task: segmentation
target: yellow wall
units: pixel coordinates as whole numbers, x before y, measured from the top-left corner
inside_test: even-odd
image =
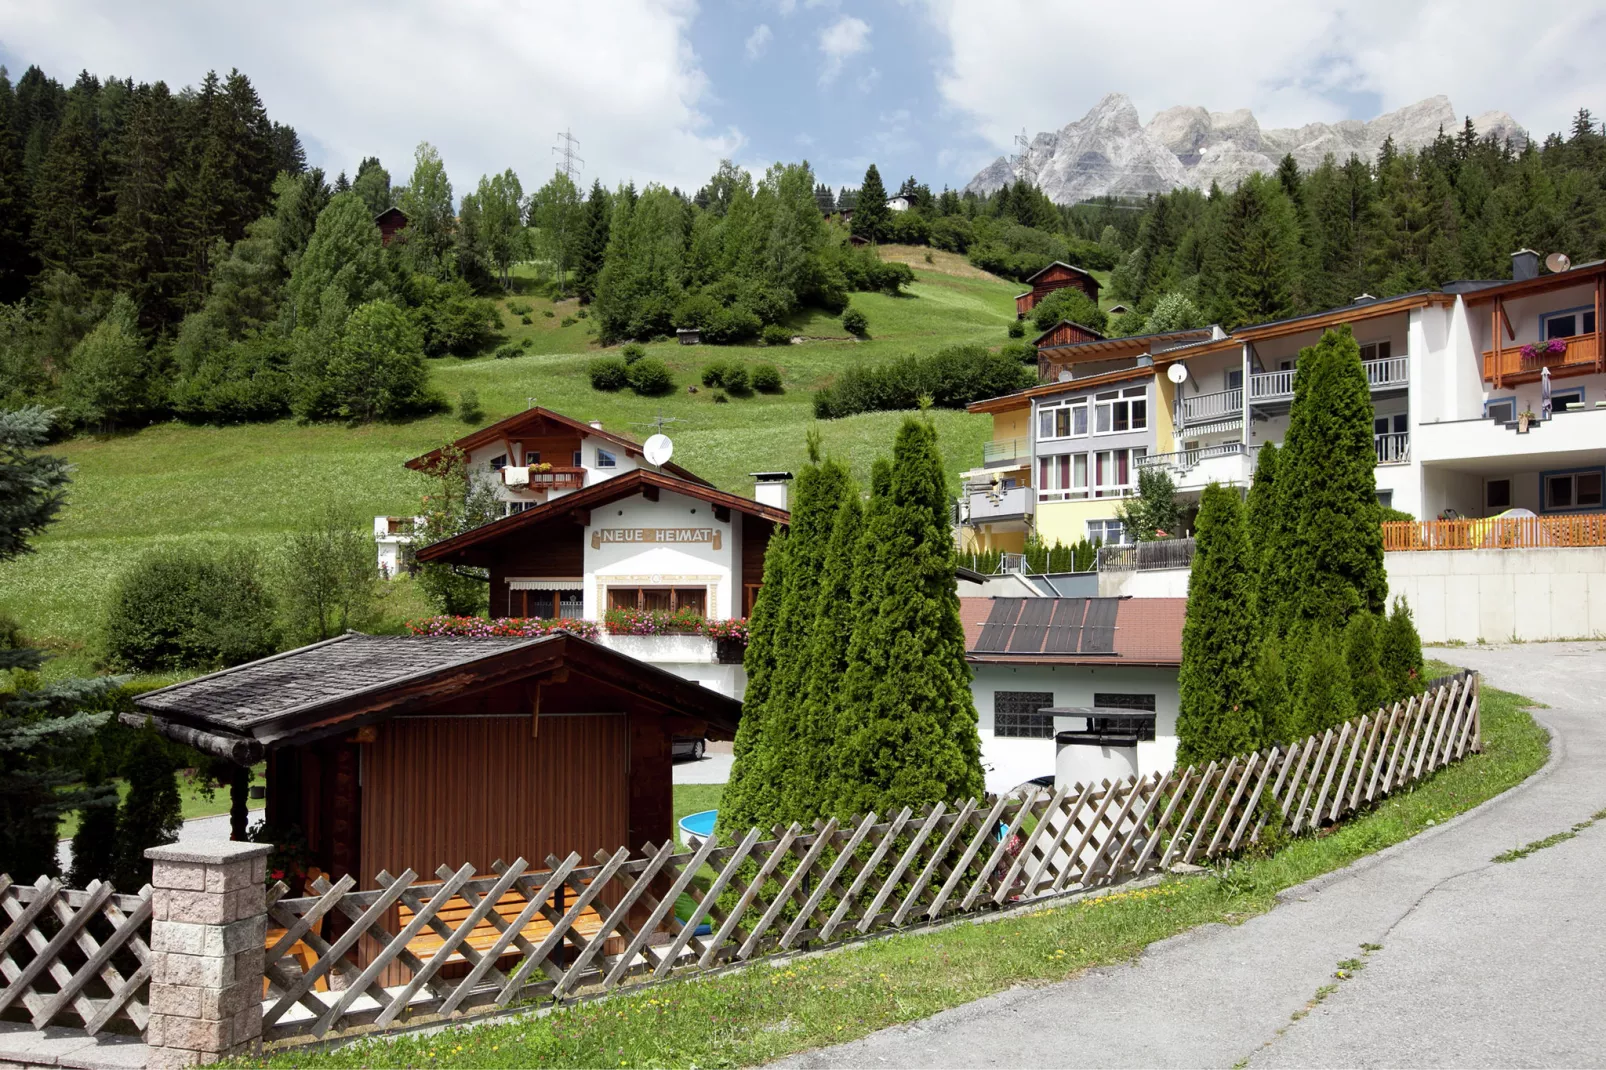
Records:
[[[976,553],[994,550],[1012,553],[1020,553],[1024,551],[1026,532],[1022,529],[1007,531],[984,531],[979,527],[963,526],[961,530],[961,553]]]
[[[994,412],[993,417],[993,442],[1003,442],[1018,438],[1026,438],[1029,434],[1031,407],[1028,402],[1020,408],[1004,412]]]
[[[1051,546],[1057,541],[1068,546],[1087,536],[1086,524],[1088,520],[1115,519],[1123,498],[1099,498],[1061,502],[1038,502],[1036,509],[1036,529],[1042,541]]]
[[[1156,388],[1156,399],[1151,416],[1151,422],[1156,432],[1155,453],[1169,453],[1176,450],[1173,419],[1176,387],[1165,374],[1157,374],[1155,378]]]

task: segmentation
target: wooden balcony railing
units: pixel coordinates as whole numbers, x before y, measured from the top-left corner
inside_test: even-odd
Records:
[[[529,487],[533,490],[550,490],[561,489],[568,490],[581,489],[584,485],[585,468],[581,467],[565,466],[554,466],[546,471],[541,471],[532,466],[529,473]]]
[[[1524,357],[1522,345],[1514,343],[1508,348],[1503,348],[1497,353],[1492,350],[1483,352],[1483,378],[1490,383],[1513,384],[1540,380],[1542,368],[1548,367],[1553,378],[1589,374],[1602,370],[1601,361],[1601,336],[1597,332],[1566,338],[1566,349],[1563,353]]]
[[[1385,551],[1492,549],[1519,549],[1606,546],[1606,513],[1583,513],[1574,515],[1391,522],[1382,523]]]

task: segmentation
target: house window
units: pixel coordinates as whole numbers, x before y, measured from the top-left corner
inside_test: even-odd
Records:
[[[1225,382],[1225,389],[1230,390],[1240,389],[1243,384],[1243,372],[1241,368],[1236,369],[1230,369],[1226,371],[1224,376]]]
[[[509,501],[505,503],[505,510],[504,515],[511,516],[536,507],[542,503],[529,501]]]
[[[1496,422],[1505,423],[1512,423],[1516,421],[1516,398],[1502,398],[1486,400],[1484,408],[1485,416]]]
[[[1096,708],[1128,710],[1146,712],[1152,716],[1136,723],[1138,739],[1142,741],[1153,741],[1155,737],[1155,726],[1156,696],[1152,694],[1114,693],[1093,693],[1093,704]],[[1092,731],[1119,731],[1134,727],[1133,721],[1125,718],[1119,720],[1112,718],[1091,717],[1087,728]]]
[[[599,447],[596,450],[596,467],[600,469],[605,468],[613,468],[617,466],[617,461],[615,456],[610,452]]]
[[[1583,388],[1575,388],[1566,390],[1554,391],[1552,395],[1552,412],[1566,411],[1571,408],[1583,409],[1585,401],[1585,394]]]
[[[1376,490],[1376,497],[1379,505],[1384,509],[1392,509],[1393,489]]]
[[[1363,362],[1368,361],[1387,359],[1391,357],[1391,342],[1387,340],[1360,345],[1360,355]]]
[[[1094,455],[1094,479],[1095,497],[1123,496],[1131,491],[1136,481],[1137,462],[1146,455],[1146,448],[1138,447],[1130,449],[1100,451]]]
[[[506,468],[508,464],[508,457],[505,453],[491,458],[490,463],[490,471],[500,471]]]
[[[1548,512],[1599,509],[1603,504],[1602,487],[1606,469],[1597,468],[1576,471],[1543,473],[1541,477],[1543,494],[1542,511]]]
[[[994,734],[998,737],[1051,739],[1054,735],[1053,715],[1038,712],[1052,706],[1054,700],[1052,692],[1030,692],[994,691]]]
[[[1084,454],[1063,454],[1039,458],[1039,489],[1044,500],[1061,500],[1086,497],[1088,484],[1088,455]]]
[[[1541,332],[1541,340],[1572,337],[1582,334],[1590,334],[1596,331],[1595,311],[1591,308],[1583,307],[1545,314],[1540,317]]]
[[[583,593],[577,590],[553,590],[531,589],[510,591],[513,612],[519,616],[546,619],[579,619],[583,617]]]
[[[1115,519],[1087,520],[1086,527],[1089,540],[1102,545],[1110,545],[1125,544],[1127,540],[1124,526],[1121,521]]]
[[[1512,494],[1511,479],[1493,479],[1486,481],[1485,487],[1486,493],[1486,507],[1490,510],[1503,510],[1512,506]]]
[[[572,460],[573,467],[582,467],[583,463],[582,451],[578,448],[573,451]]]
[[[610,609],[631,609],[660,612],[687,612],[706,616],[707,589],[703,587],[612,587],[608,588],[608,603]]]
[[[1084,436],[1088,433],[1088,421],[1087,404],[1084,400],[1073,403],[1044,408],[1039,411],[1039,441]]]
[[[1147,386],[1097,394],[1095,400],[1095,432],[1101,434],[1145,430],[1147,426]]]
[[[541,463],[541,455],[539,451],[525,450],[524,461],[526,465],[537,465]]]

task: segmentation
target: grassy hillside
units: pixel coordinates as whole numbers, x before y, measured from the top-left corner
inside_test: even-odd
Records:
[[[57,672],[90,670],[100,646],[97,631],[106,594],[116,574],[157,544],[246,537],[268,547],[325,497],[371,515],[414,512],[421,487],[401,463],[471,429],[452,415],[399,424],[353,428],[283,422],[221,429],[167,423],[130,434],[79,438],[52,448],[77,465],[69,506],[29,558],[0,566],[0,609],[17,617],[25,630],[62,656],[51,667]],[[666,429],[676,443],[676,460],[729,491],[750,493],[749,472],[801,465],[813,391],[853,364],[881,361],[958,342],[1002,343],[1016,285],[979,273],[956,257],[935,265],[913,257],[918,280],[905,297],[857,293],[852,300],[869,318],[871,340],[856,343],[831,316],[806,316],[795,325],[799,334],[818,340],[785,347],[683,347],[671,342],[648,347],[674,371],[677,390],[658,400],[593,391],[584,368],[598,353],[584,319],[562,327],[577,305],[524,296],[509,301],[533,306],[528,326],[504,308],[505,332],[512,342],[532,341],[519,358],[432,361],[432,379],[454,404],[464,390],[476,390],[488,422],[504,418],[534,403],[643,439],[657,415],[676,419]],[[888,451],[900,414],[877,413],[821,424],[826,451],[848,461],[863,480],[875,455]],[[698,378],[706,363],[728,359],[774,363],[782,371],[786,392],[715,402]],[[945,411],[934,414],[950,474],[978,463],[981,443],[990,435],[990,418]],[[397,613],[418,611],[410,591],[393,590]]]

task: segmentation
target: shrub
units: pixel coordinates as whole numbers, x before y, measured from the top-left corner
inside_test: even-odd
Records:
[[[560,326],[566,328],[572,326],[579,321],[573,316],[566,316],[561,321]]]
[[[768,394],[782,393],[783,389],[782,378],[779,371],[775,366],[768,364],[758,364],[753,368],[751,376],[751,386],[758,392]]]
[[[833,384],[817,392],[814,401],[815,417],[823,419],[837,418],[862,412],[916,409],[922,396],[929,396],[933,405],[943,408],[962,408],[971,401],[1007,394],[1036,382],[1036,374],[1012,357],[993,353],[981,345],[947,347],[929,356],[908,356],[885,364],[851,367]]]
[[[508,302],[507,308],[510,312],[516,315],[525,316],[533,311],[533,306],[527,302],[521,301]]]
[[[521,347],[512,343],[507,343],[497,348],[493,354],[495,359],[511,359],[519,356],[523,353]]]
[[[521,324],[526,325],[531,325],[533,322],[532,318],[528,315],[523,315],[520,320]]]
[[[476,391],[471,388],[462,392],[459,396],[457,411],[460,420],[466,424],[477,424],[483,421],[485,416]]]
[[[732,395],[741,396],[751,393],[749,374],[745,365],[733,361],[725,367],[722,386]]]
[[[625,361],[617,357],[604,357],[592,361],[588,366],[588,373],[592,387],[598,390],[615,391],[623,388],[629,382],[629,370]]]
[[[178,789],[172,752],[148,719],[135,736],[124,758],[121,772],[130,787],[117,815],[118,862],[114,879],[116,887],[139,888],[151,880],[152,862],[143,857],[147,848],[175,842],[183,823],[181,798]]]
[[[1039,332],[1048,331],[1061,321],[1066,320],[1102,333],[1108,325],[1108,317],[1093,300],[1080,290],[1073,287],[1065,287],[1054,291],[1041,301],[1032,312],[1033,322]]]
[[[643,396],[659,396],[672,390],[674,385],[673,378],[667,366],[661,361],[655,358],[644,358],[629,366],[627,372],[629,384],[636,393]]]
[[[588,311],[582,307],[576,313],[577,319],[584,320],[588,318]]]
[[[1009,341],[1000,347],[1000,355],[1027,364],[1035,366],[1037,358],[1037,348],[1030,343],[1023,341]]]
[[[550,308],[543,311],[544,318],[555,318],[555,312]]]
[[[787,345],[791,344],[792,336],[791,330],[779,324],[769,324],[763,328],[761,337],[764,344],[772,346]]]
[[[842,315],[841,322],[844,330],[855,337],[864,338],[868,336],[868,321],[863,312],[850,306]]]
[[[1025,333],[1025,321],[1020,318],[1010,322],[1008,329],[1008,337],[1012,339],[1019,339],[1024,337]]]
[[[621,356],[627,365],[633,364],[646,356],[646,348],[639,343],[631,342],[622,347]]]
[[[1411,611],[1403,599],[1397,597],[1386,621],[1380,625],[1378,659],[1391,701],[1400,701],[1423,690],[1423,660],[1420,638],[1414,626]]]
[[[720,390],[715,392],[712,396],[713,403],[718,404],[723,404],[728,403],[729,397],[724,391]]]
[[[105,624],[107,658],[116,669],[149,672],[232,666],[271,654],[277,649],[274,609],[254,556],[240,549],[160,549],[148,553],[118,579],[113,590]]]
[[[723,361],[715,361],[704,367],[700,378],[703,386],[712,388],[723,385],[727,367]]]

